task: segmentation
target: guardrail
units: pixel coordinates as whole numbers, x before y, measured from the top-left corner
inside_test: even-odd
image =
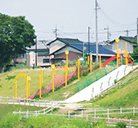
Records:
[[[82,110],[80,111],[69,111],[68,114],[73,115],[79,115],[80,113],[81,116],[86,115],[88,115],[92,117],[103,116],[101,117],[105,116],[110,117],[110,115],[121,114],[131,114],[136,115],[134,114],[138,113],[138,108],[132,107],[134,108],[127,108],[113,109],[108,109],[110,108],[106,109],[103,109],[99,110],[101,109],[86,110],[82,108]],[[87,108],[85,109],[89,109],[91,108]]]
[[[40,100],[32,99],[19,98],[11,97],[4,97],[0,96],[0,104],[14,104],[25,105],[32,106],[45,107],[54,106],[58,106],[59,107],[60,106],[59,102],[55,101],[42,100],[38,99]]]
[[[33,106],[48,107],[46,108],[41,110],[35,111],[31,111],[21,112],[23,111],[15,112],[14,110],[13,114],[20,114],[22,117],[27,118],[32,117],[30,116],[46,115],[61,116],[65,116],[69,119],[74,118],[86,118],[86,121],[97,122],[95,121],[101,120],[105,120],[108,125],[114,125],[118,122],[123,122],[127,124],[127,125],[131,127],[132,126],[138,126],[138,120],[126,119],[116,118],[112,118],[109,116],[122,115],[127,114],[131,114],[136,115],[138,112],[138,108],[132,107],[134,108],[129,108],[111,109],[101,109],[85,108],[81,108],[81,110],[71,111],[66,112],[68,113],[56,114],[49,113],[53,111],[53,109],[58,108],[67,109],[63,107],[60,107],[60,104],[66,104],[65,102],[57,101],[38,100],[32,99],[34,100],[31,100],[29,99],[27,103],[27,100],[23,98],[0,97],[0,103],[13,104],[28,105]]]
[[[83,114],[85,113],[81,111],[79,111],[80,113],[79,115],[77,111],[77,114],[72,114],[69,110],[67,114],[53,114],[49,113],[51,114],[47,113],[53,110],[53,109],[49,107],[49,108],[37,111],[33,111],[21,112],[13,112],[13,114],[20,114],[23,116],[21,117],[28,118],[32,116],[44,115],[55,116],[63,116],[68,118],[66,119],[72,120],[70,119],[77,118],[82,119],[82,118],[87,120],[85,121],[96,122],[99,120],[105,120],[106,124],[109,125],[114,125],[119,122],[123,122],[124,123],[131,128],[131,126],[138,126],[138,120],[126,119],[116,118],[112,118],[108,116],[111,114],[119,114],[117,113],[110,113],[110,111],[120,111],[120,114],[127,113],[131,113],[135,114],[138,113],[137,111],[136,113],[136,109],[138,110],[138,108],[130,108],[120,109],[122,108],[118,109],[112,109],[108,110],[110,109],[104,110],[97,110],[97,112],[103,111],[107,111],[107,113],[92,114],[88,114],[88,113],[88,112],[92,112],[90,111],[85,111],[86,114]],[[104,115],[102,114],[107,114],[107,117],[101,117],[95,115]],[[132,110],[132,112],[122,112],[126,110]],[[95,113],[95,109],[93,112]],[[91,116],[96,116],[94,117]]]

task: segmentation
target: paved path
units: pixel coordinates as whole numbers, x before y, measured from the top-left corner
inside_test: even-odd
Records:
[[[119,80],[126,75],[131,71],[137,67],[138,67],[138,65],[136,66],[131,66],[123,65],[119,67],[115,70],[111,72],[97,81],[93,83],[79,92],[69,98],[64,101],[67,102],[73,102],[71,103],[75,102],[84,101],[88,101],[96,96],[97,96],[105,90],[112,86],[114,84],[114,80]]]

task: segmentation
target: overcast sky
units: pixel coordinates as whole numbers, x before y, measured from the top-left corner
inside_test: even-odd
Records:
[[[0,0],[0,13],[5,14],[12,16],[25,16],[28,21],[33,25],[35,30],[37,34],[38,39],[51,40],[55,39],[55,35],[53,32],[56,27],[57,27],[58,31],[58,37],[67,38],[77,38],[83,41],[88,41],[88,37],[87,30],[88,32],[88,27],[91,27],[91,41],[95,41],[95,0]],[[138,15],[138,0],[98,0],[98,4],[100,8],[98,11],[98,29],[99,33],[98,35],[99,41],[103,41],[107,40],[107,35],[106,30],[103,29],[108,27],[109,25],[109,30],[111,34],[110,39],[111,40],[120,36],[126,36],[126,30],[129,30],[129,36],[135,36],[136,34],[136,26]]]

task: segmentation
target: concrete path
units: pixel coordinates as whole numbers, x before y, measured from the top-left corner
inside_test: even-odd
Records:
[[[67,102],[73,102],[71,103],[75,102],[84,101],[88,101],[96,96],[100,94],[105,90],[110,87],[114,84],[114,80],[119,80],[126,75],[131,71],[137,67],[138,67],[138,65],[136,66],[131,66],[123,65],[119,67],[115,70],[111,72],[97,81],[93,83],[79,92],[69,98],[64,101]]]

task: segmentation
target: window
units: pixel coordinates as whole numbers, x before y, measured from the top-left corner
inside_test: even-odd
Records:
[[[18,57],[19,59],[23,59],[24,58],[24,54],[19,54]]]
[[[43,59],[43,63],[49,63],[49,59]]]

